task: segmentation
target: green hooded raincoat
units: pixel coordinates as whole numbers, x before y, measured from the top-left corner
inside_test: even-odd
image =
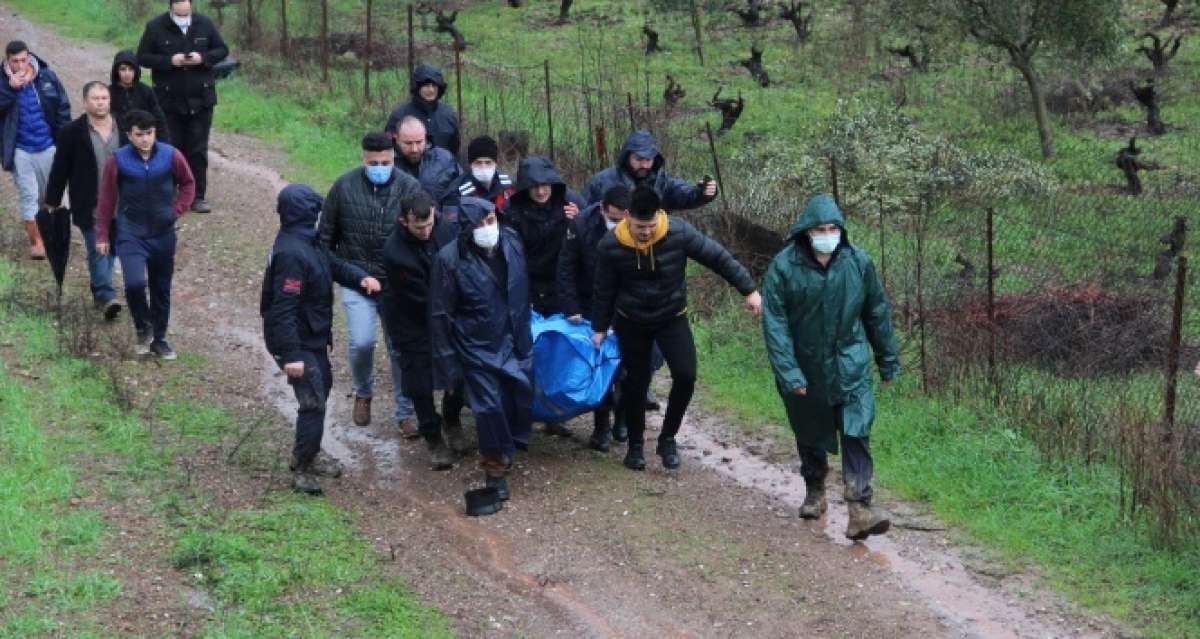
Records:
[[[767,351],[790,423],[799,444],[837,452],[839,426],[849,437],[868,437],[876,411],[869,368],[871,348],[882,379],[893,380],[900,372],[898,353],[891,323],[890,308],[871,258],[848,242],[843,215],[831,195],[814,196],[789,232],[787,246],[772,260],[763,287],[764,306],[763,323]],[[822,224],[836,224],[841,230],[841,243],[825,269],[813,257],[806,231]],[[807,388],[806,396],[796,396],[794,389]],[[838,418],[838,406],[842,409],[840,425]]]

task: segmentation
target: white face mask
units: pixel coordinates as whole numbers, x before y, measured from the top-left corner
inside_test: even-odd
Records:
[[[191,16],[180,17],[172,13],[171,16],[172,21],[179,27],[182,29],[185,29],[190,26]]]
[[[840,244],[841,236],[840,232],[829,233],[810,236],[813,248],[817,252],[823,254],[832,254]]]
[[[474,179],[479,183],[483,185],[490,185],[494,177],[496,171],[495,167],[491,167],[487,168],[473,168],[471,169]]]
[[[477,246],[486,250],[492,250],[498,243],[500,233],[499,224],[493,224],[473,229],[473,240]]]
[[[609,218],[605,217],[605,225],[608,231],[612,231],[618,226],[619,222],[614,221]]]

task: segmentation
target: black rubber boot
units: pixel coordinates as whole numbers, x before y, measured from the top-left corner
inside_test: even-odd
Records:
[[[681,459],[677,450],[677,445],[673,437],[659,441],[655,452],[661,457],[664,467],[670,470],[678,469],[681,465]]]
[[[806,491],[805,498],[799,510],[799,517],[803,519],[818,519],[827,511],[827,502],[825,496],[825,490],[824,481],[819,482],[806,482]]]
[[[441,435],[438,435],[426,435],[425,440],[430,456],[430,462],[432,469],[436,471],[452,469],[456,457],[446,444]]]
[[[501,501],[509,501],[510,495],[505,476],[495,477],[485,474],[485,486],[489,488],[496,488],[498,496]]]
[[[614,422],[612,428],[612,439],[617,442],[624,443],[628,441],[629,435],[627,426],[623,414],[619,409],[615,409]]]
[[[639,444],[630,443],[627,448],[627,452],[623,462],[624,466],[632,470],[644,470],[646,467],[643,445]]]
[[[608,452],[610,448],[611,427],[610,422],[610,413],[606,410],[599,410],[594,413],[594,425],[592,434],[589,439],[589,448],[602,452]]]

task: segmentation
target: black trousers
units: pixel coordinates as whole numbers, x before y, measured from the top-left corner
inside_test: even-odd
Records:
[[[186,158],[196,183],[196,199],[206,198],[208,160],[207,156],[209,140],[213,116],[213,108],[208,108],[189,114],[184,114],[168,111],[166,114],[172,145],[179,149]]]
[[[645,399],[653,372],[654,346],[659,348],[671,374],[672,384],[659,441],[675,438],[694,391],[697,374],[697,357],[694,340],[687,315],[680,315],[658,324],[650,325],[635,323],[619,314],[612,325],[618,336],[623,365],[626,369],[626,376],[621,385],[621,409],[628,425],[630,445],[641,445],[644,439],[645,423]]]
[[[413,403],[418,422],[420,434],[427,440],[442,434],[442,415],[446,416],[446,421],[453,422],[460,421],[460,417],[464,404],[464,389],[460,383],[453,393],[444,393],[442,400],[442,412],[440,416],[436,411],[434,398],[432,394],[419,396],[408,396]]]
[[[843,481],[845,488],[844,494],[846,499],[852,501],[860,501],[870,504],[872,496],[873,462],[869,447],[869,438],[859,438],[846,435],[839,429]],[[823,483],[829,471],[828,454],[824,448],[806,446],[798,444],[798,450],[801,462],[801,475],[807,484]]]
[[[427,439],[435,435],[441,435],[442,415],[449,421],[458,421],[465,402],[463,388],[463,383],[459,383],[453,394],[447,393],[443,395],[441,417],[436,411],[434,399],[432,354],[428,352],[408,350],[401,347],[401,391],[412,403],[418,422],[420,434]],[[379,306],[382,310],[387,304]]]
[[[327,401],[332,385],[331,363],[326,349],[320,350],[307,350],[302,352],[305,371],[302,378],[288,378],[288,382],[292,387],[298,403],[295,440],[293,451],[293,458],[302,465],[311,462],[320,450],[323,432]]]

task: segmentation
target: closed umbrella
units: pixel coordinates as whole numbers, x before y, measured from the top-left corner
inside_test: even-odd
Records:
[[[55,279],[59,298],[61,299],[66,266],[69,258],[71,231],[71,224],[70,211],[62,207],[52,209],[43,207],[36,215],[36,223],[45,247],[46,257]]]

